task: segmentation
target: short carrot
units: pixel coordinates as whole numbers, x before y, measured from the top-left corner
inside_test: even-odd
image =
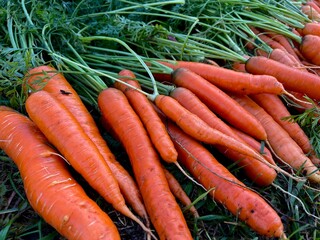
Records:
[[[33,209],[48,223],[53,227],[63,236],[70,240],[74,239],[83,240],[120,239],[120,235],[117,228],[107,214],[91,199],[86,194],[82,187],[77,183],[68,170],[65,162],[51,146],[43,134],[29,118],[11,109],[4,107],[0,107],[0,147],[15,163],[19,169],[20,173],[28,200]]]
[[[196,115],[205,122],[211,127],[231,137],[232,137],[240,142],[245,143],[241,138],[237,136],[231,128],[223,121],[218,117],[202,102],[200,100],[196,95],[189,90],[181,87],[179,87],[172,91],[170,95],[175,99],[184,107],[192,113]],[[269,185],[273,182],[277,175],[274,169],[271,168],[264,163],[257,160],[234,151],[223,146],[215,146],[223,155],[236,162],[238,166],[240,166],[242,171],[256,184],[261,186],[265,186]]]
[[[87,135],[75,118],[67,108],[49,93],[43,90],[34,93],[27,98],[26,103],[26,109],[29,116],[48,139],[58,150],[78,173],[88,182],[90,186],[94,189],[119,212],[137,222],[146,232],[151,233],[144,225],[130,210],[126,204],[117,182],[110,169],[102,156],[96,146]]]
[[[105,160],[112,173],[118,182],[121,192],[128,203],[135,211],[138,215],[147,220],[148,217],[142,201],[141,195],[135,181],[131,176],[116,159],[114,155],[109,148],[106,142],[103,138],[92,116],[83,103],[80,97],[61,72],[60,74],[54,67],[43,65],[29,70],[25,77],[25,88],[31,90],[31,92],[37,91],[41,89],[52,94],[55,98],[67,108],[77,120],[87,135],[94,143]]]
[[[249,113],[245,110],[235,101],[231,98],[223,91],[212,84],[211,83],[192,71],[184,68],[181,68],[174,71],[172,75],[173,83],[177,86],[187,88],[190,90],[215,113],[230,124],[256,138],[260,140],[266,140],[266,135],[265,131],[259,122]]]
[[[170,190],[158,155],[141,121],[138,116],[134,111],[123,92],[115,88],[110,87],[102,91],[99,95],[98,100],[98,104],[102,114],[106,122],[114,131],[123,145],[129,157],[133,171],[145,204],[147,211],[160,239],[168,239],[183,240],[192,239],[191,234],[181,210]]]
[[[265,162],[262,156],[257,153],[248,146],[225,134],[211,127],[202,120],[196,115],[192,113],[185,108],[176,100],[169,96],[162,95],[158,95],[155,99],[155,104],[164,114],[167,117],[174,122],[185,132],[196,139],[202,142],[209,144],[223,146],[243,154],[257,159],[263,162]]]
[[[258,56],[253,56],[247,60],[246,65],[246,70],[253,74],[267,74],[276,77],[278,81],[282,83],[285,89],[298,92],[302,92],[311,98],[320,99],[320,93],[318,90],[320,87],[320,77],[308,72],[302,71],[273,60],[264,57]]]
[[[279,94],[284,94],[285,90],[282,85],[275,77],[267,75],[255,75],[247,73],[242,72],[238,72],[233,70],[208,64],[197,62],[177,61],[173,63],[163,62],[159,63],[166,65],[174,70],[178,68],[186,68],[199,75],[207,80],[216,86],[222,89],[240,94],[270,93]]]
[[[141,89],[141,87],[138,81],[134,80],[135,76],[133,72],[129,70],[123,70],[119,72],[120,79],[134,87],[127,86],[120,82],[115,82],[114,86],[119,89],[125,94],[129,101],[131,105],[140,118],[146,128],[152,142],[155,146],[163,160],[170,163],[177,163],[177,153],[174,147],[173,143],[168,134],[165,126],[154,109],[146,95],[135,90],[134,88]],[[132,78],[131,80],[127,78]]]
[[[284,235],[283,229],[283,225],[279,216],[263,198],[248,188],[240,181],[227,169],[215,159],[213,155],[201,144],[193,138],[186,134],[173,124],[174,123],[168,122],[168,131],[174,141],[178,154],[178,161],[187,168],[192,175],[208,190],[212,189],[209,193],[215,201],[223,205],[233,214],[250,226],[253,230],[262,235],[272,237],[279,237]]]
[[[320,182],[320,173],[318,169],[304,153],[298,145],[280,125],[262,108],[250,98],[248,96],[232,95],[233,98],[237,101],[245,108],[253,114],[263,125],[267,132],[268,136],[268,140],[273,150],[280,159],[281,160],[290,165],[293,169],[301,171],[301,173],[305,174],[310,181],[318,183]]]
[[[199,214],[195,206],[193,206],[191,201],[189,197],[184,190],[178,181],[170,171],[165,168],[164,167],[164,172],[169,185],[169,187],[174,196],[187,208],[188,208],[195,218],[199,218]]]

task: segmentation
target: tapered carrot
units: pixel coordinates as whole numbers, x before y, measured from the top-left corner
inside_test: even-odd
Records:
[[[120,79],[134,87],[127,86],[120,82],[115,82],[114,86],[119,89],[125,94],[129,101],[131,105],[140,118],[146,128],[152,142],[155,146],[163,160],[170,163],[177,163],[177,153],[175,149],[172,141],[169,136],[163,123],[156,112],[151,104],[150,100],[144,94],[139,92],[133,88],[141,89],[139,82],[132,80],[136,77],[133,72],[129,70],[123,70],[119,72]],[[128,77],[133,79],[128,79]]]
[[[249,113],[245,110],[237,103],[224,92],[197,74],[185,68],[181,68],[174,71],[172,78],[173,78],[173,83],[178,86],[187,88],[197,95],[197,96],[203,102],[215,113],[235,127],[238,128],[252,136],[260,140],[266,140],[266,134],[263,128],[259,122]]]
[[[174,196],[181,202],[185,205],[184,206],[188,208],[190,212],[194,215],[195,219],[199,217],[199,214],[195,206],[193,206],[191,201],[189,197],[184,190],[178,181],[174,176],[174,175],[170,173],[170,171],[164,168],[164,172],[169,185],[169,187]]]
[[[106,122],[114,131],[123,145],[129,157],[137,183],[139,187],[148,213],[153,224],[157,232],[161,239],[179,239],[183,240],[192,239],[192,237],[180,208],[170,190],[159,158],[141,121],[130,105],[125,95],[119,90],[115,88],[109,88],[102,91],[99,95],[98,100],[98,104],[102,114]]]
[[[26,103],[26,109],[29,116],[35,123],[48,139],[58,150],[72,166],[99,194],[117,210],[121,213],[135,221],[148,233],[151,233],[138,218],[128,208],[122,195],[118,184],[109,167],[96,146],[87,135],[75,118],[66,107],[49,93],[43,90],[34,93],[27,98]]]
[[[320,46],[320,36],[313,35],[309,34],[310,35],[304,35],[302,39],[302,41],[300,45],[300,50],[302,54],[306,59],[307,60],[312,63],[319,66],[320,64],[319,47],[316,46]]]
[[[243,72],[239,72],[229,69],[223,67],[219,67],[203,63],[197,62],[177,61],[173,63],[163,62],[159,63],[166,65],[174,70],[178,68],[186,68],[199,75],[215,85],[216,86],[222,89],[240,94],[270,93],[279,94],[284,94],[285,90],[282,85],[275,77],[267,75],[255,75]]]
[[[202,145],[193,138],[186,134],[173,124],[169,122],[168,125],[168,131],[175,143],[176,148],[178,152],[178,159],[181,164],[185,166],[194,177],[208,190],[214,188],[209,194],[217,202],[224,205],[229,211],[250,226],[255,231],[262,235],[272,237],[279,237],[284,235],[283,229],[283,225],[279,216],[265,200],[256,193],[249,189],[214,158],[214,156]]]
[[[32,121],[25,116],[8,108],[0,107],[0,147],[15,163],[19,169],[29,203],[36,212],[62,235],[68,239],[98,240],[105,239],[120,239],[119,233],[113,222],[105,212],[101,210],[97,204],[87,196],[84,190],[75,180],[69,172],[63,159],[58,156],[58,152],[49,146],[49,142]]]
[[[247,96],[233,95],[231,96],[242,105],[246,109],[256,116],[256,117],[263,125],[267,132],[268,136],[268,140],[273,150],[280,159],[288,164],[296,170],[301,170],[302,173],[306,175],[309,180],[318,183],[320,182],[320,173],[318,169],[311,161],[303,152],[302,150],[297,144],[289,135],[267,112],[251,99]]]
[[[261,155],[257,153],[248,146],[225,134],[211,127],[202,120],[196,115],[192,113],[185,108],[176,100],[169,96],[162,95],[158,95],[155,99],[155,104],[164,114],[167,117],[174,122],[184,131],[191,136],[198,140],[208,144],[223,146],[238,152],[247,156],[255,158],[263,162],[266,162]]]
[[[131,176],[116,159],[114,155],[109,148],[106,142],[103,138],[92,116],[87,109],[80,98],[80,97],[64,76],[55,69],[49,66],[44,65],[29,70],[27,75],[25,77],[25,87],[32,90],[31,92],[37,91],[41,89],[52,94],[55,98],[67,108],[77,120],[87,135],[92,140],[107,163],[112,173],[118,182],[121,192],[128,203],[135,211],[138,215],[147,220],[148,218],[147,214],[142,201],[141,195],[135,182]]]
[[[255,56],[248,59],[246,63],[246,70],[253,74],[267,74],[276,77],[278,81],[282,83],[285,89],[298,92],[302,92],[311,98],[320,99],[320,93],[318,90],[320,87],[320,77],[308,72],[302,71],[270,59],[263,57],[259,56]]]
[[[172,91],[170,95],[175,99],[184,107],[192,113],[196,115],[209,125],[211,127],[235,139],[240,142],[245,143],[242,139],[238,137],[228,125],[214,114],[200,99],[196,97],[196,95],[189,90],[181,87],[179,87]],[[223,146],[215,146],[219,151],[230,159],[236,162],[250,179],[255,183],[261,186],[265,186],[269,185],[273,182],[277,175],[275,170],[266,165],[266,163],[258,161],[257,160],[239,153],[228,148]]]

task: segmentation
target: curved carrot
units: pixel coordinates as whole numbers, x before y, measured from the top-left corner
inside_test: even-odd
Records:
[[[27,98],[26,103],[26,109],[29,116],[35,123],[48,139],[68,161],[77,172],[82,175],[85,180],[108,202],[117,210],[124,215],[130,218],[139,224],[146,232],[151,233],[144,225],[130,210],[125,203],[123,196],[120,191],[119,186],[109,167],[100,153],[96,146],[86,134],[74,116],[67,110],[65,106],[61,103],[49,93],[43,90],[34,93]]]
[[[114,87],[118,88],[125,94],[134,110],[138,114],[146,129],[149,135],[152,142],[155,146],[163,160],[170,163],[177,163],[177,153],[174,147],[173,143],[168,134],[166,130],[165,126],[159,117],[147,96],[137,91],[133,87],[127,86],[120,82],[115,82]],[[129,70],[122,70],[119,74],[122,78],[119,79],[129,84],[138,89],[141,89],[139,82],[127,78],[136,78],[133,72]]]
[[[279,237],[284,235],[283,229],[283,225],[279,216],[265,200],[256,193],[252,191],[248,188],[233,175],[222,165],[221,165],[207,149],[193,138],[186,134],[173,124],[169,122],[168,125],[168,131],[174,141],[178,154],[178,161],[187,168],[194,177],[208,190],[214,188],[209,193],[213,199],[223,205],[233,214],[250,226],[255,231],[261,235],[272,237]]]
[[[228,148],[238,152],[247,156],[255,158],[263,162],[265,162],[262,156],[257,153],[248,146],[225,134],[211,127],[202,120],[196,115],[192,113],[185,108],[176,100],[169,96],[162,95],[158,95],[155,99],[155,104],[164,114],[167,117],[174,122],[184,131],[191,136],[200,141],[209,144],[216,145],[220,145]]]
[[[256,117],[263,125],[267,132],[268,136],[268,140],[273,150],[280,159],[288,164],[296,170],[301,170],[307,177],[311,181],[318,183],[320,182],[320,174],[319,170],[303,152],[297,144],[289,135],[267,112],[251,99],[247,96],[233,95],[231,96],[242,105],[246,109],[256,116]]]
[[[219,118],[202,102],[196,96],[196,95],[189,90],[181,87],[179,87],[172,91],[170,95],[180,103],[184,107],[191,112],[199,117],[211,127],[231,137],[232,137],[240,142],[245,143],[242,139],[238,137],[228,125]],[[217,146],[216,148],[223,154],[238,164],[248,177],[252,180],[257,184],[261,186],[265,186],[269,185],[273,182],[277,175],[274,169],[271,168],[264,163],[252,158],[246,156],[223,146]]]
[[[188,195],[187,195],[178,181],[168,170],[164,168],[164,172],[170,189],[174,196],[184,204],[184,206],[188,208],[190,212],[194,215],[195,218],[199,218],[199,214],[196,208],[193,206],[191,201]]]
[[[131,176],[116,159],[114,155],[109,148],[106,142],[101,135],[99,130],[92,116],[85,106],[77,93],[64,76],[51,66],[39,66],[28,71],[28,73],[25,77],[25,88],[30,89],[33,91],[37,91],[41,89],[52,94],[55,98],[67,108],[77,120],[87,135],[92,140],[107,163],[112,173],[118,182],[121,192],[128,203],[135,211],[138,215],[147,220],[148,218],[139,190],[134,180]]]
[[[266,140],[266,135],[265,131],[259,122],[249,113],[245,110],[235,101],[231,98],[223,91],[218,88],[197,74],[185,68],[181,68],[174,71],[172,78],[173,78],[173,83],[178,86],[187,88],[197,95],[198,98],[203,102],[215,113],[235,127],[238,128],[252,136],[260,140]]]
[[[300,51],[302,54],[306,59],[308,61],[314,64],[319,66],[320,64],[319,45],[320,47],[320,36],[313,35],[309,34],[310,35],[304,35],[302,39],[302,41],[300,45]]]
[[[233,70],[208,64],[196,62],[181,61],[177,61],[173,63],[163,62],[159,63],[166,65],[174,70],[178,68],[186,68],[199,75],[207,80],[216,86],[222,89],[240,94],[270,93],[279,94],[284,94],[285,91],[281,83],[274,77],[267,75],[255,75],[247,73],[242,72],[238,72]]]
[[[0,107],[0,147],[15,163],[19,169],[29,203],[36,212],[48,223],[57,230],[60,234],[69,239],[87,240],[88,239],[96,240],[105,239],[120,239],[119,233],[113,222],[106,213],[102,211],[96,203],[88,197],[83,189],[74,179],[67,169],[66,163],[58,156],[56,150],[50,147],[48,141],[31,120],[25,116],[8,108]]]
[[[301,92],[307,95],[311,98],[320,99],[320,91],[317,90],[320,88],[320,77],[314,74],[297,69],[267,58],[259,56],[255,56],[248,59],[246,63],[246,70],[253,74],[267,74],[276,77],[278,81],[282,83],[285,89],[297,92]]]
[[[102,114],[107,123],[113,130],[119,138],[125,149],[129,157],[137,183],[139,187],[148,213],[153,224],[157,232],[161,239],[170,239],[183,240],[192,239],[192,237],[180,208],[170,190],[159,158],[141,121],[130,105],[125,95],[119,90],[115,88],[109,88],[102,91],[99,95],[98,100],[98,104]]]

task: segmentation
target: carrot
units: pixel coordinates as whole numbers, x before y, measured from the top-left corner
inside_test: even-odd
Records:
[[[164,168],[164,172],[169,185],[171,191],[175,197],[183,203],[185,207],[189,209],[192,214],[193,214],[195,218],[199,218],[199,214],[196,208],[193,206],[191,201],[188,195],[187,195],[178,181],[174,176],[174,175],[169,172],[166,168]]]
[[[271,54],[267,57],[273,60],[277,61],[291,67],[296,68],[303,71],[308,71],[301,61],[297,59],[289,53],[279,49],[275,49],[270,53]]]
[[[127,78],[136,78],[133,72],[129,70],[122,70],[119,74],[122,78],[119,79],[134,87],[127,86],[120,82],[115,82],[114,87],[118,88],[125,94],[129,101],[131,105],[140,118],[146,128],[152,142],[155,146],[163,160],[169,163],[177,163],[177,153],[174,147],[173,143],[168,134],[165,126],[154,109],[146,95],[137,91],[133,87],[141,89],[139,82]]]
[[[278,96],[270,94],[257,94],[249,96],[272,117],[283,129],[287,131],[290,137],[299,145],[303,152],[309,156],[309,159],[312,155],[314,160],[317,165],[320,161],[315,157],[316,154],[306,134],[301,128],[298,123],[288,120],[284,120],[284,118],[289,117],[291,114]]]
[[[231,128],[235,134],[239,137],[246,143],[251,147],[260,153],[270,164],[275,165],[277,165],[276,164],[273,158],[272,154],[268,148],[263,145],[255,139],[241,131],[235,128],[231,127]]]
[[[315,22],[310,22],[312,23],[307,23],[305,24],[303,29],[301,29],[302,33],[303,36],[308,35],[313,35],[320,36],[320,24]]]
[[[233,95],[231,96],[242,105],[246,109],[253,114],[263,125],[267,132],[268,136],[268,140],[273,150],[280,159],[289,165],[296,170],[301,170],[302,173],[305,174],[310,181],[318,183],[320,182],[320,173],[318,169],[311,161],[307,156],[305,156],[301,148],[297,144],[289,135],[267,112],[251,99],[247,96]]]
[[[320,46],[320,36],[313,35],[309,34],[310,35],[304,35],[302,39],[302,41],[300,45],[300,50],[302,54],[306,59],[308,61],[316,65],[320,66],[320,62],[319,49],[317,46]]]
[[[279,94],[284,94],[285,90],[280,82],[274,77],[267,75],[255,75],[247,73],[239,72],[229,69],[198,62],[178,61],[172,63],[164,62],[160,62],[160,63],[169,67],[174,70],[178,68],[186,68],[199,75],[221,89],[241,94],[269,93]]]
[[[29,116],[49,140],[67,160],[72,166],[89,184],[94,189],[119,212],[137,222],[146,232],[151,233],[144,225],[130,210],[125,203],[123,196],[120,191],[119,185],[107,164],[94,143],[90,139],[72,114],[67,110],[65,106],[61,103],[49,93],[43,90],[34,93],[27,98],[26,103],[26,109]]]
[[[261,161],[265,162],[261,155],[252,150],[251,148],[244,144],[231,137],[224,134],[217,130],[212,128],[202,120],[196,115],[192,113],[185,108],[176,100],[169,96],[162,95],[158,95],[155,99],[155,104],[164,114],[167,117],[174,122],[184,131],[191,136],[200,141],[209,144],[223,146],[240,153],[257,159]]]
[[[179,87],[172,91],[170,95],[180,103],[184,107],[192,113],[196,115],[209,125],[211,127],[235,139],[240,142],[245,143],[242,139],[238,137],[228,125],[219,118],[202,102],[196,96],[196,95],[189,90],[181,87]],[[273,182],[277,175],[275,171],[264,163],[252,158],[246,156],[223,146],[215,146],[219,151],[230,159],[236,162],[250,179],[255,183],[261,186],[265,186],[269,185]]]
[[[96,146],[106,162],[119,185],[121,192],[128,203],[135,211],[138,215],[147,220],[148,218],[139,190],[134,180],[131,176],[116,159],[114,155],[109,148],[106,142],[102,137],[98,128],[92,116],[85,106],[77,93],[62,74],[57,72],[57,70],[49,66],[39,66],[28,71],[28,73],[25,77],[25,88],[30,89],[33,91],[37,91],[41,89],[52,94],[55,98],[67,108],[77,120],[85,132]]]
[[[214,188],[209,193],[215,201],[223,205],[233,214],[250,226],[255,231],[261,235],[279,237],[284,235],[283,229],[283,225],[279,216],[265,200],[256,193],[252,191],[248,188],[215,159],[213,155],[202,145],[192,137],[186,134],[173,124],[169,122],[168,125],[168,131],[174,141],[178,154],[178,161],[187,168],[194,177],[208,190]]]
[[[144,201],[147,211],[156,230],[161,239],[184,239],[182,240],[192,239],[192,237],[185,220],[183,214],[170,190],[157,153],[153,146],[149,137],[141,121],[130,105],[125,95],[119,90],[115,88],[109,88],[102,91],[98,97],[98,104],[102,114],[106,122],[114,131],[123,145],[129,157],[133,170],[134,174]]]
[[[172,75],[173,81],[174,84],[181,87],[187,88],[197,95],[198,98],[204,103],[214,112],[229,123],[239,129],[260,140],[266,140],[266,134],[263,128],[259,122],[250,114],[246,111],[235,101],[231,98],[223,91],[216,87],[212,84],[197,74],[185,68],[181,68],[174,71]],[[241,119],[238,117],[241,116]]]
[[[58,152],[49,146],[49,142],[30,119],[12,109],[0,106],[0,147],[15,163],[19,169],[20,173],[28,200],[33,209],[48,223],[57,230],[60,234],[68,239],[81,239],[85,240],[90,239],[120,239],[119,233],[113,222],[109,217],[93,200],[88,197],[83,189],[74,179],[67,169],[66,163],[58,156]],[[53,153],[49,155],[46,153]]]
[[[316,12],[320,14],[320,7],[313,1],[308,1],[304,4],[309,6],[313,8],[312,9],[316,11]]]
[[[301,11],[308,16],[309,19],[313,21],[319,22],[320,20],[320,13],[315,10],[317,9],[315,9],[311,6],[306,5],[302,5],[301,7]]]
[[[264,57],[258,56],[253,56],[247,60],[246,65],[246,70],[253,74],[267,74],[275,77],[284,85],[285,89],[297,92],[301,92],[306,94],[311,98],[320,99],[320,93],[318,90],[320,87],[320,77],[308,72],[302,71],[270,59]]]

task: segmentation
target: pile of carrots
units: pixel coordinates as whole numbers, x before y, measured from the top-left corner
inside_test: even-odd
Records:
[[[166,169],[166,165],[173,164],[192,180],[206,190],[212,199],[222,205],[261,236],[281,238],[286,238],[286,233],[279,213],[260,195],[251,189],[229,171],[214,155],[207,146],[213,146],[215,150],[238,165],[246,176],[259,188],[272,185],[279,174],[284,174],[296,181],[307,181],[317,189],[320,182],[319,159],[305,132],[296,122],[285,120],[291,115],[283,99],[289,99],[301,107],[296,110],[318,107],[317,103],[320,99],[319,52],[313,52],[313,46],[320,46],[320,24],[314,21],[295,34],[302,38],[300,43],[293,43],[283,36],[256,28],[252,28],[273,50],[268,53],[259,49],[247,48],[258,55],[248,57],[245,63],[235,62],[230,70],[213,62],[207,63],[180,61],[158,61],[173,70],[170,74],[153,73],[158,83],[174,86],[168,95],[157,93],[147,94],[133,72],[126,69],[119,72],[117,80],[99,93],[97,101],[104,129],[120,142],[128,155],[133,172],[133,176],[122,166],[110,149],[97,124],[74,88],[60,72],[48,65],[32,68],[25,74],[23,88],[27,96],[25,104],[27,116],[5,106],[0,106],[0,147],[15,163],[19,169],[30,204],[39,215],[67,239],[120,239],[120,232],[107,214],[90,198],[68,170],[68,165],[78,172],[97,193],[117,211],[136,222],[150,239],[164,239],[185,240],[193,238],[177,199],[187,206],[196,218],[200,215],[176,178]],[[314,0],[314,5],[305,5],[320,13],[320,8]]]

